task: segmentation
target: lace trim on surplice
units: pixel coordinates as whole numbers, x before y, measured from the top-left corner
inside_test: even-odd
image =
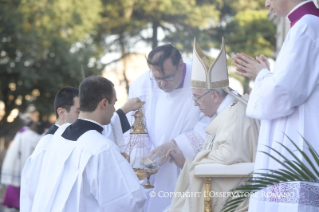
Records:
[[[192,131],[188,131],[190,132],[186,132],[185,134],[188,139],[189,140],[192,147],[195,153],[195,155],[202,150],[203,144],[204,144],[204,140],[202,139],[200,135],[199,136],[196,132]]]
[[[257,201],[262,201],[280,203],[296,204],[303,205],[307,205],[317,207],[319,207],[319,183],[311,183],[311,184],[304,182],[297,182],[281,183],[266,188],[256,193],[256,194],[251,197],[259,200]]]

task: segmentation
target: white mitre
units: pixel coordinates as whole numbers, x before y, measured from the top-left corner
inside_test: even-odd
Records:
[[[229,88],[229,84],[227,63],[224,39],[222,39],[222,46],[220,51],[217,57],[214,62],[209,61],[202,51],[196,43],[196,39],[194,39],[193,56],[192,61],[191,84],[191,88],[204,89],[213,89],[222,88],[226,92],[231,95],[238,100],[246,105],[247,105],[247,101],[238,94],[233,93],[231,88]]]

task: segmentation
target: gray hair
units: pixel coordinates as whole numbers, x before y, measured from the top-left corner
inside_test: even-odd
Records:
[[[213,89],[206,89],[208,90],[217,92],[222,98],[225,98],[227,96],[227,92],[226,92],[221,88],[217,88]]]

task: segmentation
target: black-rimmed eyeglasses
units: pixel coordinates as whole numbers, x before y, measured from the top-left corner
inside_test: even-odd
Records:
[[[151,70],[149,71],[149,75],[150,79],[156,81],[158,83],[162,81],[170,81],[174,80],[174,78],[178,70],[179,66],[178,66],[174,74],[170,75],[171,76],[166,76],[162,78],[155,78],[154,75],[153,75]]]
[[[198,102],[201,98],[213,90],[210,90],[208,91],[202,95],[196,98],[195,99],[193,95],[192,97],[195,103],[200,104]]]

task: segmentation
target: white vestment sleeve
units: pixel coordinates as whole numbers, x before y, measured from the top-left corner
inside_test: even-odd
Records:
[[[125,148],[124,140],[121,123],[119,115],[115,112],[112,117],[111,122],[110,124],[106,125],[103,126],[104,129],[103,134],[105,137],[113,141],[118,147],[121,152],[123,152]]]
[[[96,156],[93,156],[90,160],[86,170],[85,177],[89,180],[90,188],[90,193],[96,198],[101,212],[108,211],[138,212],[143,210],[144,205],[146,198],[142,187],[139,183],[138,179],[133,171],[132,167],[129,164],[119,152],[115,151],[111,148],[108,150],[103,152]]]
[[[316,69],[319,59],[319,50],[318,45],[311,36],[313,35],[304,33],[307,26],[298,27],[302,30],[299,30],[291,35],[289,41],[285,45],[284,51],[281,52],[274,68],[274,73],[270,72],[266,69],[263,69],[257,76],[247,108],[247,115],[253,118],[258,119],[270,120],[288,116],[295,111],[296,107],[304,103],[313,92],[317,85],[319,73]],[[305,52],[305,48],[312,52],[308,54],[300,54],[300,52]]]
[[[183,153],[185,158],[194,158],[198,152],[200,152],[207,136],[205,132],[206,127],[208,126],[211,120],[210,118],[206,117],[205,117],[203,113],[200,113],[200,117],[199,120],[196,125],[195,125],[193,130],[181,134],[175,138],[174,139]]]

